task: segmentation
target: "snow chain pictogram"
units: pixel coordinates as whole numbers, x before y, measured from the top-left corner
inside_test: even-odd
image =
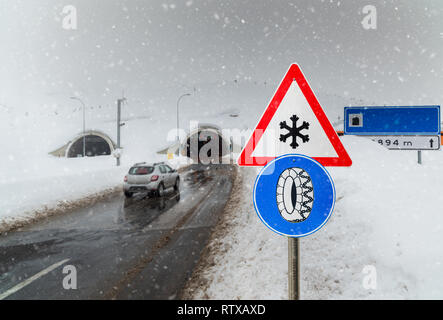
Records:
[[[302,215],[302,217],[306,219],[304,216],[304,213],[310,213],[312,209],[312,205],[308,206],[309,203],[310,205],[313,201],[313,197],[312,197],[308,194],[313,191],[312,183],[311,182],[311,177],[305,172],[307,171],[302,170],[299,176],[307,180],[302,184],[302,188],[307,191],[303,191],[303,196],[307,198],[307,200],[302,202],[302,207],[306,208],[304,209],[306,210],[301,210],[300,215]],[[311,183],[310,187],[307,183]],[[306,173],[306,175],[302,174]]]
[[[314,199],[314,189],[312,183],[312,179],[306,171],[300,168],[288,168],[280,176],[277,183],[276,198],[278,209],[284,219],[290,222],[301,222],[307,219],[311,212]]]

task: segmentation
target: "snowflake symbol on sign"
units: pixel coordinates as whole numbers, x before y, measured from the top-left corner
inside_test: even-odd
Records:
[[[292,137],[292,141],[290,145],[293,149],[296,149],[299,145],[297,142],[297,137],[301,138],[303,143],[305,143],[309,141],[309,135],[305,134],[305,135],[301,133],[302,130],[309,129],[309,123],[305,121],[304,120],[301,126],[297,127],[297,122],[300,118],[296,116],[298,115],[294,115],[289,118],[292,122],[292,127],[289,127],[286,122],[287,121],[280,122],[280,127],[281,129],[285,129],[289,132],[286,134],[281,134],[280,137],[280,141],[285,142],[286,142],[287,138]]]

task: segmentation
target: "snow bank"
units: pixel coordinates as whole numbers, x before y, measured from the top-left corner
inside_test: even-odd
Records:
[[[7,224],[33,217],[33,211],[43,208],[54,208],[61,202],[75,201],[92,194],[101,192],[109,188],[113,188],[121,184],[124,174],[128,169],[124,167],[115,167],[115,160],[110,157],[103,157],[79,159],[59,159],[48,157],[45,162],[39,162],[17,163],[21,166],[22,174],[3,177],[0,186],[1,199],[0,204],[0,222]]]
[[[423,152],[423,166],[417,165],[417,153],[408,151],[390,151],[365,138],[343,137],[343,142],[353,160],[353,166],[349,168],[329,168],[337,188],[337,203],[332,217],[325,227],[313,235],[301,239],[302,279],[302,299],[376,299],[443,298],[443,253],[439,247],[443,222],[440,190],[443,173],[440,168],[443,158],[443,152]],[[232,227],[224,239],[218,239],[220,247],[229,249],[216,258],[216,264],[205,271],[203,276],[210,281],[209,287],[196,293],[195,298],[208,297],[212,299],[287,299],[287,239],[271,232],[259,221],[252,204],[252,188],[258,169],[240,169],[244,177],[243,189],[238,198],[238,209],[232,211]],[[377,274],[377,286],[376,290],[364,288],[363,281],[366,274],[362,272],[366,265],[375,266]]]

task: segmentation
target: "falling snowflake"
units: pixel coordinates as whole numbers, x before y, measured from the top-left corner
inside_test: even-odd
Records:
[[[292,127],[289,127],[286,122],[287,121],[280,122],[280,127],[281,129],[285,129],[289,132],[286,134],[281,134],[280,137],[280,141],[285,142],[286,142],[287,138],[292,137],[292,141],[290,145],[293,149],[296,149],[299,145],[297,142],[297,137],[301,138],[303,143],[305,143],[309,141],[309,135],[305,134],[305,135],[301,133],[302,130],[309,129],[309,123],[305,121],[303,123],[300,127],[297,127],[297,122],[300,118],[296,116],[298,115],[293,115],[290,119],[292,122]]]

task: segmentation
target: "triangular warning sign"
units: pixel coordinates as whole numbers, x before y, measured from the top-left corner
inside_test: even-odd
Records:
[[[336,133],[315,96],[298,65],[294,63],[289,69],[240,155],[237,162],[241,166],[264,166],[270,161],[281,155],[293,153],[306,155],[315,159],[324,166],[350,166],[352,162]]]

